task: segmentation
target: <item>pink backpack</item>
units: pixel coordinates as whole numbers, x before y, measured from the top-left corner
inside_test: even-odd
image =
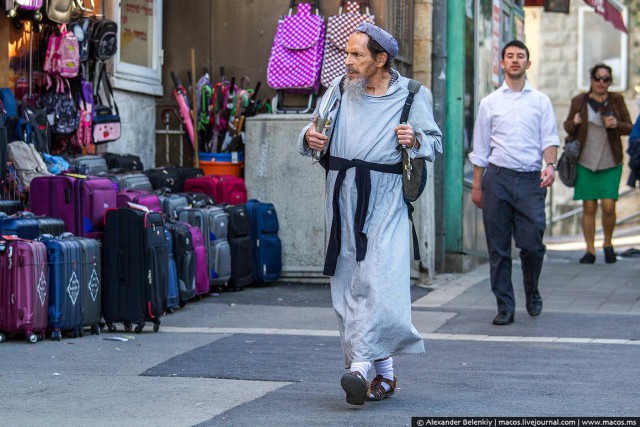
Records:
[[[80,56],[78,40],[73,32],[67,30],[66,25],[59,25],[59,34],[52,34],[49,39],[43,68],[46,73],[52,76],[58,76],[66,78],[72,78],[78,75],[80,64]]]
[[[311,4],[307,3],[298,4],[295,16],[291,14],[297,0],[291,0],[289,14],[281,18],[278,24],[270,56],[267,73],[267,80],[270,87],[277,90],[284,90],[294,92],[310,92],[317,93],[320,85],[320,74],[322,62],[323,44],[325,33],[325,27],[324,18],[318,14],[318,2],[314,0],[315,14],[311,14]]]

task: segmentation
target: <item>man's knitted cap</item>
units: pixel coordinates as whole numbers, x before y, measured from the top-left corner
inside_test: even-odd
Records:
[[[392,60],[398,55],[399,49],[397,40],[390,34],[378,26],[365,22],[361,22],[355,30],[366,34],[374,40],[385,50],[388,55],[390,60]]]

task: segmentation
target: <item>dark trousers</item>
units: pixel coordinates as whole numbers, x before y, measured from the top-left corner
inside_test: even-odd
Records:
[[[540,188],[540,172],[519,172],[489,164],[482,182],[483,194],[482,204],[483,220],[490,259],[490,276],[492,290],[497,300],[498,311],[515,312],[515,300],[511,275],[512,271],[511,246],[512,236],[520,253],[524,289],[528,301],[538,290],[538,282],[546,249],[543,243],[543,236],[545,228],[545,206],[546,188]]]

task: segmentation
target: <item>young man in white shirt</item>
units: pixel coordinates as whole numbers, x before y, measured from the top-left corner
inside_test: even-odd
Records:
[[[481,101],[475,123],[473,141],[473,151],[468,157],[474,165],[473,182],[471,197],[475,205],[483,210],[483,220],[490,259],[490,274],[492,290],[497,300],[498,313],[493,320],[494,325],[507,325],[514,322],[515,302],[511,275],[512,271],[511,244],[512,237],[520,251],[527,312],[534,318],[542,312],[542,300],[537,286],[546,248],[542,242],[546,224],[545,211],[546,189],[554,183],[557,148],[560,144],[557,134],[556,118],[549,98],[529,85],[525,76],[530,65],[528,48],[521,41],[513,40],[505,45],[502,51],[501,65],[505,72],[505,80],[502,86]]]

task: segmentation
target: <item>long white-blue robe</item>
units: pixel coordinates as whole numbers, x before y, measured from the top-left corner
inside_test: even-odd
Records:
[[[410,266],[412,255],[410,250],[411,228],[407,208],[402,195],[402,175],[371,171],[371,192],[364,230],[368,238],[366,257],[362,262],[356,262],[354,228],[357,194],[355,179],[355,168],[350,168],[340,190],[341,233],[342,239],[335,274],[330,279],[333,306],[338,317],[342,348],[347,368],[353,362],[382,359],[396,354],[424,352],[423,340],[411,323]],[[349,160],[358,159],[373,163],[394,164],[401,161],[401,152],[395,149],[398,143],[395,128],[399,123],[401,112],[408,94],[408,78],[400,77],[382,97],[365,95],[363,100],[355,101],[345,94],[342,98],[334,128],[330,149],[331,155]],[[427,157],[432,160],[442,151],[441,134],[434,120],[428,92],[423,86],[415,96],[408,120],[420,141],[420,148],[411,154],[415,157]],[[329,171],[326,183],[326,231],[328,240],[333,214],[332,200],[337,171]],[[309,125],[302,130],[298,140],[298,149],[302,155],[311,155],[304,137]],[[338,77],[332,84],[340,83]]]

